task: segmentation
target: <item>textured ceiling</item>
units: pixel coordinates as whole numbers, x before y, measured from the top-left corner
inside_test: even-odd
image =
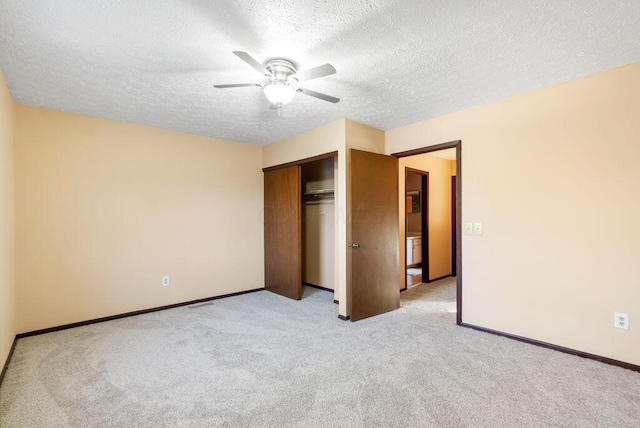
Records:
[[[246,0],[0,0],[0,63],[16,102],[248,143],[263,145],[343,117],[385,130],[640,60],[640,0],[496,0],[492,1],[430,0],[315,0]],[[330,62],[338,71],[337,75],[307,82],[304,87],[342,98],[336,105],[298,94],[278,118],[259,88],[214,89],[212,84],[260,81],[261,76],[231,53],[235,50],[247,51],[260,61],[280,55],[292,59],[304,69]]]

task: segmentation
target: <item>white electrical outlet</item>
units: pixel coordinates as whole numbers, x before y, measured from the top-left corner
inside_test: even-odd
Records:
[[[463,231],[464,235],[472,235],[473,233],[473,223],[464,223]]]
[[[483,224],[481,223],[473,223],[473,234],[476,235],[482,235],[483,233]]]
[[[163,276],[162,279],[162,285],[166,287],[167,286],[169,286],[169,276]]]
[[[629,315],[624,313],[615,313],[614,318],[614,326],[617,328],[627,330],[629,329]]]

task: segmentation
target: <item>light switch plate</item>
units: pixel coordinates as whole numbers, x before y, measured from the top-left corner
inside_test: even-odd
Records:
[[[473,223],[473,234],[476,235],[482,235],[483,233],[483,227],[482,223]]]
[[[464,235],[472,235],[473,233],[473,224],[471,223],[464,223],[463,231]]]

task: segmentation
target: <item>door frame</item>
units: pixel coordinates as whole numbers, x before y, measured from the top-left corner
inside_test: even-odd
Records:
[[[451,256],[452,276],[457,276],[457,225],[458,223],[456,214],[457,210],[457,176],[451,176],[451,222],[452,226],[451,231],[451,239],[452,247]]]
[[[429,193],[429,172],[409,167],[405,167],[404,186],[404,194],[406,199],[407,187],[407,180],[409,172],[417,174],[421,176],[421,202],[420,200],[421,214],[422,242],[421,250],[422,266],[422,282],[429,282],[429,249],[428,245],[429,231],[428,225]],[[407,280],[406,269],[408,256],[406,249],[406,238],[408,231],[407,213],[405,209],[404,215],[405,217],[405,239],[404,246],[405,250],[404,265],[404,288],[400,290],[404,292],[407,288]],[[425,279],[426,272],[426,281]]]
[[[456,321],[457,325],[462,325],[462,256],[462,189],[462,144],[461,140],[457,140],[448,142],[390,154],[398,158],[405,157],[428,153],[441,150],[454,148],[456,151],[456,210],[455,216],[456,220],[456,279],[456,306],[457,310],[456,317]],[[401,230],[398,230],[399,235]]]

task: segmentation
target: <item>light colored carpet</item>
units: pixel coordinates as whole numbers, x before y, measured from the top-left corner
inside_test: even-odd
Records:
[[[265,291],[216,301],[210,304],[178,308],[19,340],[0,392],[0,427],[150,427],[323,426],[368,427],[377,426],[498,427],[535,426],[610,427],[640,427],[640,374],[631,371],[455,326],[454,278],[423,285],[402,293],[402,309],[355,323],[338,321],[332,293],[306,287],[304,300],[296,302]]]
[[[413,276],[422,274],[422,269],[420,268],[408,268],[407,271],[407,275]]]

